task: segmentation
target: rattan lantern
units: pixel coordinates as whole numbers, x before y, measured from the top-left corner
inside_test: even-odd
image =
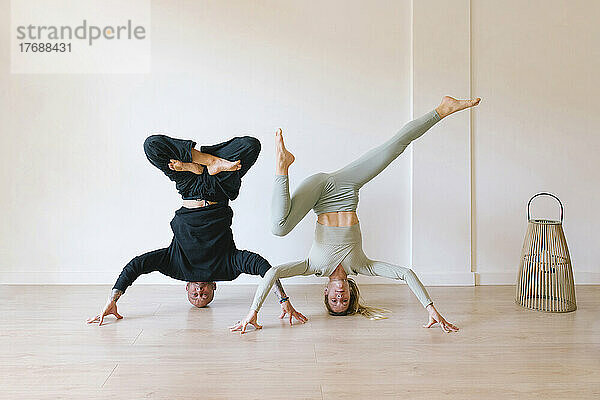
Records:
[[[554,194],[543,192],[534,195],[527,204],[527,212],[528,224],[522,251],[516,286],[516,303],[526,308],[548,312],[569,312],[577,310],[572,266],[565,236],[562,227],[564,209],[561,201]],[[561,210],[560,221],[544,219],[531,219],[530,208],[532,200],[539,196],[549,196],[558,201]]]

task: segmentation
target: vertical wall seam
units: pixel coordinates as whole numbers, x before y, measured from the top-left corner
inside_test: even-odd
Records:
[[[410,77],[409,90],[409,110],[410,120],[414,119],[414,0],[411,0],[410,7],[410,62],[409,73]],[[409,232],[409,266],[413,268],[413,220],[414,216],[413,211],[414,196],[413,183],[414,168],[413,157],[413,147],[411,144],[409,151]]]
[[[470,270],[473,274],[474,278],[474,285],[477,285],[476,272],[476,217],[475,180],[474,139],[474,125],[473,121],[474,117],[473,110],[469,110],[469,177],[470,205],[469,209],[470,225],[470,242],[469,246],[470,262]],[[469,42],[468,61],[469,85],[469,98],[473,98],[473,43],[472,38],[473,34],[472,17],[472,0],[468,0],[468,13],[469,33],[468,38]]]

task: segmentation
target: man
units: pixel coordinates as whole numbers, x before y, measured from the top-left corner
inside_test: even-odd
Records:
[[[217,281],[231,281],[242,273],[264,276],[271,266],[261,255],[245,250],[238,250],[235,245],[231,228],[233,213],[227,202],[237,198],[241,184],[241,179],[255,162],[260,152],[260,143],[258,139],[247,136],[234,138],[226,142],[211,146],[201,146],[200,152],[195,149],[196,141],[177,139],[162,135],[152,135],[144,141],[144,150],[148,160],[174,182],[183,199],[183,207],[177,210],[170,224],[174,235],[169,247],[149,252],[132,259],[123,269],[102,312],[86,322],[102,324],[105,316],[112,314],[119,320],[123,317],[118,313],[116,303],[127,288],[142,274],[158,271],[175,279],[187,281],[186,289],[189,302],[197,307],[204,307],[212,301]],[[275,284],[282,310],[282,317],[289,315],[290,325],[293,317],[302,322],[307,321],[305,317],[293,308],[279,281]],[[252,323],[257,330],[262,327],[257,323]]]

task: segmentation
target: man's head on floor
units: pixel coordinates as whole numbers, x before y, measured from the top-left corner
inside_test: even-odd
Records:
[[[213,299],[216,286],[216,282],[187,282],[186,289],[187,293],[189,302],[193,305],[200,308],[207,306]]]

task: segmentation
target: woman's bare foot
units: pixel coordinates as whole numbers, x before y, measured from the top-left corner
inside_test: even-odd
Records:
[[[443,118],[451,114],[464,109],[472,107],[477,106],[481,100],[481,98],[479,98],[468,100],[460,100],[453,98],[449,96],[444,96],[440,105],[435,109],[441,118]]]
[[[285,147],[281,128],[275,133],[276,147],[276,175],[288,175],[288,170],[290,165],[295,161],[295,157]]]
[[[194,163],[185,163],[181,161],[177,160],[171,159],[168,165],[169,169],[176,171],[187,171],[192,172],[199,175],[203,173],[204,167],[201,165]]]
[[[211,163],[206,165],[209,175],[215,175],[221,172],[228,171],[236,171],[241,169],[241,161],[239,160],[235,161],[235,162],[224,159],[218,157],[214,157],[211,162]]]

